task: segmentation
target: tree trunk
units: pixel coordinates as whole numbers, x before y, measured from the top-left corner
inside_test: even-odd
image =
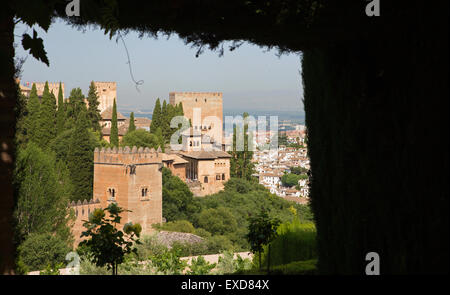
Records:
[[[385,9],[381,20],[373,20],[377,25],[376,29],[357,41],[342,42],[328,47],[304,52],[303,68],[306,122],[308,130],[308,150],[311,163],[311,200],[318,233],[319,271],[325,274],[365,274],[367,252],[376,252],[380,255],[381,274],[448,273],[448,210],[449,206],[448,173],[448,26],[447,21],[448,1],[440,1],[431,5],[427,3],[398,7],[391,16]]]
[[[16,120],[15,111],[17,92],[14,76],[15,71],[14,62],[14,49],[13,44],[14,40],[13,33],[14,29],[13,14],[5,3],[0,10],[0,93],[0,184],[1,188],[0,199],[0,274],[14,274],[14,261],[15,251],[13,243],[13,233],[12,218],[14,202],[14,192],[12,182],[13,169],[15,153],[14,140]]]

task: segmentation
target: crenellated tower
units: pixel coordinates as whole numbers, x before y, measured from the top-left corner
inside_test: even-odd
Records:
[[[101,113],[109,108],[113,107],[114,98],[115,99],[117,104],[117,83],[115,82],[101,82],[95,81],[94,83],[98,97],[99,105],[99,109],[100,113]]]
[[[94,153],[94,183],[93,200],[98,199],[103,209],[107,207],[111,202],[115,202],[124,209],[132,212],[122,212],[122,225],[128,222],[141,223],[143,234],[152,232],[152,224],[162,222],[162,154],[160,149],[156,150],[147,148],[121,148],[96,149]]]

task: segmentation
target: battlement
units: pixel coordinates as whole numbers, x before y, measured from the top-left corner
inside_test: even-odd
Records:
[[[193,96],[213,96],[222,97],[223,95],[223,93],[221,92],[169,92],[169,96],[176,95]]]
[[[94,152],[94,164],[121,164],[125,165],[130,164],[143,164],[162,163],[162,152],[160,147],[155,152],[155,149],[143,148],[142,147],[138,148],[135,146],[132,148],[128,147],[121,148],[123,147],[115,148],[102,148],[100,149],[96,148]]]
[[[117,87],[117,83],[115,82],[98,81],[94,81],[94,85],[98,88],[106,88],[111,90],[115,90]]]
[[[57,98],[59,91],[59,86],[60,82],[48,82],[49,91],[54,94],[56,98]],[[45,86],[45,82],[31,82],[29,87],[31,88],[34,83],[35,83],[38,96],[42,96]],[[64,90],[65,88],[63,87],[65,87],[63,82],[61,82],[61,86],[63,95],[63,98],[65,98]]]
[[[95,200],[92,199],[88,201],[85,199],[82,203],[79,199],[77,202],[71,201],[73,202],[69,203],[69,207],[76,209],[74,207],[81,208],[84,206],[99,204],[100,204],[100,200],[98,198]]]

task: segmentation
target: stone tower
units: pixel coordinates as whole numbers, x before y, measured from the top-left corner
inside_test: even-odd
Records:
[[[95,82],[94,83],[98,97],[100,114],[101,113],[111,107],[112,109],[114,100],[115,98],[117,104],[117,86],[116,82],[97,82],[99,81]]]
[[[162,222],[162,153],[154,150],[133,147],[132,149],[125,147],[125,148],[103,149],[96,149],[94,153],[94,183],[93,200],[99,199],[102,208],[107,207],[111,202],[115,202],[124,209],[132,211],[122,213],[122,227],[126,222],[140,223],[142,227],[142,234],[147,234],[152,232],[152,224]]]
[[[192,124],[192,131],[195,133],[199,132],[203,135],[208,135],[212,140],[222,144],[223,116],[223,94],[220,92],[169,92],[169,100],[170,104],[175,105],[182,103],[185,117],[191,120]]]

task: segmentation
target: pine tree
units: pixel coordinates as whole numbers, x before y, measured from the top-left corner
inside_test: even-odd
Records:
[[[46,81],[44,88],[42,98],[38,123],[36,130],[36,144],[43,149],[47,149],[50,142],[56,135],[56,129],[55,131],[56,123],[56,99],[54,95],[49,90],[48,84]]]
[[[62,91],[61,82],[59,83],[58,100],[57,110],[56,119],[56,129],[57,135],[61,134],[64,130],[65,118],[65,107],[63,95]]]
[[[114,99],[112,115],[111,129],[110,132],[110,143],[114,146],[118,147],[119,145],[118,127],[117,118],[117,113],[116,100]]]
[[[134,112],[131,112],[129,121],[129,125],[127,133],[130,132],[135,131],[136,129],[134,117]]]
[[[92,81],[90,85],[87,99],[88,105],[88,119],[90,120],[91,124],[91,129],[92,127],[94,131],[101,131],[100,120],[101,122],[101,116],[100,112],[98,108],[99,107],[98,94],[97,94],[94,82]]]
[[[155,134],[158,127],[161,127],[161,111],[162,113],[160,100],[159,97],[156,101],[154,109],[153,108],[152,121],[150,127],[150,132],[154,134]]]
[[[67,158],[67,163],[74,189],[74,193],[72,200],[74,201],[87,199],[88,200],[92,198],[93,176],[93,152],[94,148],[91,138],[90,132],[87,126],[89,126],[89,122],[86,111],[81,111],[76,121],[75,126],[70,139],[70,143]]]

